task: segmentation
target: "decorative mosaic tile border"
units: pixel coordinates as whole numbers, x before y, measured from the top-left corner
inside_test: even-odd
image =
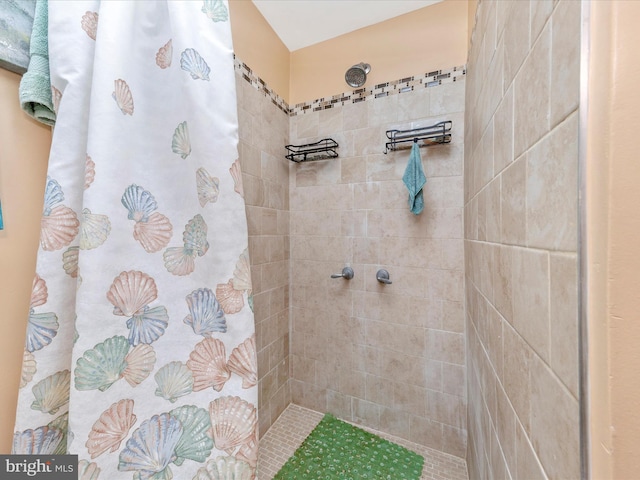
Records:
[[[329,97],[325,97],[308,102],[298,104],[290,108],[289,116],[294,116],[306,113],[332,108],[335,106],[343,106],[350,103],[356,103],[372,99],[384,97],[409,92],[416,90],[464,80],[466,75],[466,68],[464,65],[445,70],[440,70],[429,72],[421,76],[413,76],[397,80],[376,85],[372,87],[365,87]]]
[[[255,88],[263,93],[271,99],[272,103],[282,110],[285,114],[290,115],[290,110],[288,105],[275,91],[268,87],[266,83],[261,78],[254,74],[250,68],[243,62],[238,59],[234,53],[234,68],[242,77],[246,81]]]
[[[466,66],[458,66],[450,69],[433,71],[420,76],[413,76],[376,85],[372,87],[366,87],[328,97],[321,98],[308,102],[297,104],[291,107],[274,91],[245,64],[234,55],[234,66],[243,79],[270,98],[273,104],[290,116],[294,116],[345,105],[351,103],[358,103],[364,101],[413,91],[423,88],[427,88],[464,80],[466,76]]]

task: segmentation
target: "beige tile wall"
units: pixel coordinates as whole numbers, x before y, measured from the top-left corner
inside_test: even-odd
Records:
[[[579,447],[577,281],[577,201],[580,2],[573,0],[526,0],[510,1],[483,0],[479,4],[468,63],[465,120],[465,181],[464,190],[467,359],[469,410],[468,462],[470,478],[567,479],[580,478]]]
[[[456,82],[292,117],[290,124],[291,143],[304,144],[329,136],[339,143],[339,158],[290,165],[291,290],[292,324],[291,359],[292,369],[291,392],[294,404],[329,413],[460,457],[466,454],[466,421],[463,230],[463,198],[464,80]],[[417,217],[408,210],[407,191],[401,180],[409,157],[409,149],[384,155],[385,130],[429,125],[444,120],[453,120],[453,143],[420,149],[427,181],[424,191],[425,210]],[[339,272],[347,264],[356,271],[353,280],[331,279],[329,275]],[[393,284],[384,286],[375,280],[378,268],[388,269]]]
[[[259,401],[258,409],[260,434],[264,434],[291,401],[289,385],[289,165],[283,154],[283,146],[288,143],[289,131],[289,117],[272,103],[271,99],[243,79],[237,71],[236,78],[240,140],[239,149],[243,178],[249,237],[249,251],[251,260],[254,310],[258,355]]]

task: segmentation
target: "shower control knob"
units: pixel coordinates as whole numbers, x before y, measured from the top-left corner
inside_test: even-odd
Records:
[[[343,278],[348,280],[353,278],[354,276],[354,272],[352,268],[350,267],[344,267],[341,273],[339,274],[333,274],[332,273],[331,278]]]
[[[381,283],[386,284],[392,284],[389,273],[385,269],[381,269],[377,271],[376,276],[376,280]]]

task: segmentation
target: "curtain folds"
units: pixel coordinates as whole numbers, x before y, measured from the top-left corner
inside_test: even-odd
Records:
[[[52,90],[56,118],[43,209],[41,239],[31,301],[12,453],[79,454],[81,478],[124,479],[216,478],[214,473],[230,467],[252,478],[257,460],[257,368],[245,208],[237,150],[237,112],[228,6],[223,0],[142,2],[82,0],[49,2],[49,49]]]

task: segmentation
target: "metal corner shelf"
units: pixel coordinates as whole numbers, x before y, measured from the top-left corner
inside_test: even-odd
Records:
[[[452,121],[444,121],[430,126],[404,130],[399,130],[395,129],[386,131],[386,135],[389,140],[385,145],[385,149],[383,153],[386,154],[390,151],[394,151],[404,149],[411,147],[411,143],[418,143],[419,147],[423,147],[447,143],[451,143],[451,135]]]
[[[317,142],[303,145],[286,145],[285,147],[289,153],[286,156],[286,158],[297,163],[308,161],[319,160],[338,157],[338,153],[336,151],[339,145],[336,141],[330,138],[326,138]]]

